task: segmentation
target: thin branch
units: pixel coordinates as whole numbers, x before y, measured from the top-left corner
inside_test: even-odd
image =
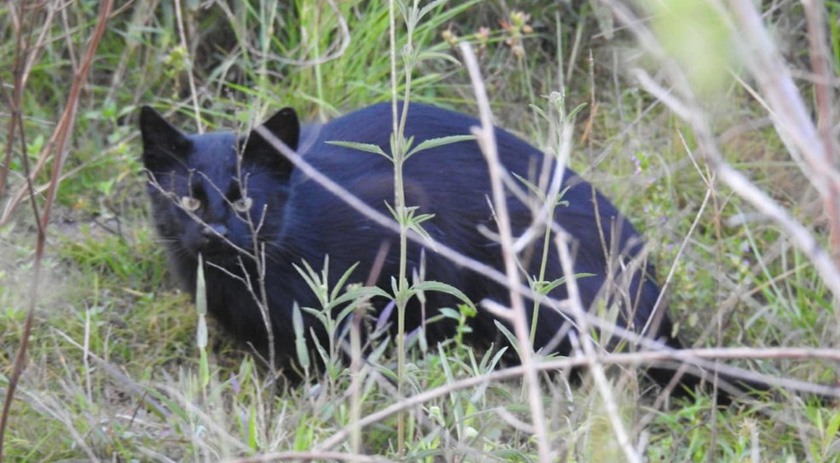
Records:
[[[568,247],[568,237],[563,233],[557,235],[555,241],[564,275],[567,275],[566,286],[571,304],[581,335],[579,339],[587,365],[604,403],[604,407],[611,424],[618,443],[628,460],[633,463],[642,463],[641,456],[636,450],[632,444],[628,433],[621,418],[617,404],[603,366],[598,360],[595,344],[589,336],[590,328],[585,316],[586,312],[582,305],[571,256]]]
[[[773,111],[772,118],[780,135],[789,137],[803,158],[810,166],[809,179],[823,199],[823,206],[831,228],[832,256],[828,257],[834,267],[835,281],[840,267],[840,210],[838,206],[838,195],[840,187],[834,156],[834,144],[831,134],[831,124],[833,119],[832,100],[829,87],[832,77],[825,59],[826,53],[822,14],[824,7],[819,0],[808,0],[804,2],[809,31],[812,64],[817,75],[816,84],[817,106],[820,128],[815,127],[808,110],[794,82],[790,72],[762,21],[754,3],[749,0],[729,0],[734,21],[741,41],[742,55],[752,74]],[[815,262],[824,278],[826,270],[823,256],[819,255],[820,262]],[[833,280],[830,285],[836,298],[840,296]]]
[[[258,456],[225,461],[228,463],[262,463],[275,461],[296,460],[303,460],[308,461],[319,460],[334,460],[347,461],[355,463],[391,463],[395,461],[386,458],[349,453],[316,450],[312,451],[289,451],[270,453]]]
[[[734,191],[775,222],[808,257],[823,280],[836,298],[840,298],[840,271],[832,258],[804,225],[797,221],[782,207],[741,173],[724,161],[709,123],[707,113],[697,100],[685,74],[667,55],[654,35],[633,13],[626,5],[616,0],[602,0],[628,28],[641,46],[659,60],[674,87],[681,94],[682,99],[673,97],[670,90],[665,90],[650,79],[639,80],[645,89],[658,98],[680,117],[690,124],[695,134],[699,150],[724,182]],[[825,200],[831,189],[840,184],[840,174],[825,158],[822,144],[788,70],[771,40],[754,5],[748,0],[731,0],[738,24],[729,26],[739,30],[733,37],[743,38],[739,44],[754,76],[770,108],[770,115],[781,137],[790,139],[791,143],[811,167],[809,179]]]
[[[193,66],[192,59],[187,58],[189,63],[187,67],[187,74],[191,95],[191,99],[193,106],[194,114],[198,133],[203,133],[203,127],[201,119],[199,102],[193,73]],[[182,47],[185,53],[189,50],[187,43],[182,14],[181,0],[176,0],[175,3],[176,21],[179,34],[179,39]]]
[[[674,360],[701,366],[714,364],[709,360],[760,359],[792,359],[797,360],[816,359],[833,362],[840,362],[840,349],[780,348],[710,348],[706,349],[686,349],[651,352],[615,353],[599,354],[594,358],[597,363],[603,365],[623,365],[634,366]],[[380,422],[397,413],[423,404],[437,398],[443,397],[455,391],[472,387],[483,387],[490,383],[521,377],[526,373],[523,365],[494,371],[488,374],[466,378],[417,394],[364,417],[355,425],[361,428]],[[830,387],[784,378],[775,378],[724,365],[718,365],[719,370],[734,378],[765,382],[790,390],[840,398],[840,387]],[[582,356],[545,360],[534,365],[535,369],[541,371],[567,370],[588,365],[591,360]],[[317,446],[316,450],[328,450],[336,447],[349,436],[350,429],[344,428]]]
[[[49,223],[51,208],[56,196],[60,181],[60,175],[64,158],[63,153],[66,140],[75,119],[75,113],[81,89],[85,81],[100,40],[105,30],[113,0],[105,0],[100,6],[100,12],[97,24],[80,67],[75,74],[66,107],[55,133],[57,133],[57,143],[55,147],[53,169],[45,206],[39,221],[37,207],[34,196],[31,200],[38,228],[37,240],[34,261],[34,271],[27,313],[22,338],[16,357],[8,388],[4,398],[2,415],[0,415],[0,463],[3,461],[3,445],[9,412],[17,384],[25,366],[28,343],[34,318],[34,310],[37,303],[41,264],[46,238],[46,230]],[[28,172],[26,178],[30,195],[34,195],[32,187],[32,173]],[[25,149],[20,155],[26,156]],[[23,130],[22,124],[18,129]]]
[[[540,462],[545,463],[552,461],[550,443],[548,439],[539,381],[534,367],[533,348],[530,342],[528,318],[521,293],[514,289],[521,285],[514,247],[513,234],[508,211],[506,194],[502,182],[502,166],[499,160],[491,111],[485,87],[475,55],[469,42],[463,41],[459,46],[469,73],[479,109],[481,127],[473,127],[472,131],[487,161],[489,171],[495,218],[499,233],[501,248],[505,269],[507,286],[510,290],[510,297],[512,312],[511,322],[519,345],[518,353],[525,371],[525,377]],[[549,198],[552,203],[556,200]]]
[[[813,71],[816,75],[815,83],[816,103],[818,116],[817,127],[820,138],[825,163],[836,167],[837,155],[837,146],[831,133],[835,122],[834,99],[832,84],[834,77],[833,69],[828,60],[830,55],[826,45],[825,19],[824,14],[825,6],[823,0],[803,0],[803,4],[807,22],[811,61]],[[836,266],[840,269],[840,203],[840,189],[836,183],[829,183],[829,194],[825,196],[823,206],[829,222],[831,251]]]

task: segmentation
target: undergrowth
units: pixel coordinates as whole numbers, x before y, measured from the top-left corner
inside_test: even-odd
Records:
[[[293,106],[307,120],[324,120],[404,92],[409,81],[411,99],[476,114],[475,100],[456,45],[463,40],[474,44],[498,124],[549,150],[552,127],[531,107],[547,108],[550,91],[564,91],[566,108],[583,106],[577,120],[572,166],[604,191],[646,235],[660,282],[667,282],[668,307],[681,339],[700,346],[837,347],[838,321],[836,302],[808,258],[774,223],[762,219],[736,192],[718,182],[705,203],[712,169],[700,155],[690,127],[624,72],[634,58],[629,35],[606,34],[603,5],[585,2],[478,0],[442,3],[419,23],[411,38],[414,49],[449,57],[423,61],[398,73],[396,90],[390,84],[388,2],[255,0],[248,2],[135,2],[118,7],[112,14],[81,98],[48,238],[26,367],[11,406],[3,451],[6,461],[209,461],[232,460],[394,461],[402,447],[405,461],[537,461],[528,401],[520,378],[464,385],[465,380],[498,371],[498,351],[473,349],[459,337],[424,349],[410,341],[399,382],[406,399],[434,389],[442,392],[398,415],[396,410],[357,430],[358,420],[398,405],[394,341],[384,336],[365,368],[372,369],[353,400],[349,393],[355,372],[338,358],[327,374],[272,394],[272,379],[261,358],[230,346],[210,319],[209,370],[203,373],[195,336],[198,317],[191,301],[172,284],[161,247],[148,222],[136,119],[138,107],[145,103],[174,114],[175,125],[196,131],[245,129],[279,106]],[[610,368],[620,414],[636,447],[647,461],[787,461],[840,462],[840,416],[836,406],[786,392],[717,410],[706,393],[653,407],[656,394],[635,368]],[[24,172],[38,162],[67,100],[67,86],[94,25],[100,1],[76,0],[57,5],[29,5],[23,38],[39,44],[20,103],[27,151],[13,145],[4,205],[24,186]],[[720,90],[720,116],[714,123],[727,159],[819,237],[828,233],[818,196],[787,153],[761,105],[741,86],[731,81]],[[555,461],[616,461],[624,458],[597,390],[586,378],[578,382],[556,371],[541,376],[543,411]],[[25,325],[35,230],[27,197],[0,227],[0,396],[5,397]],[[837,366],[806,359],[743,361],[747,369],[819,383],[837,383]],[[802,61],[801,9],[793,1],[780,1],[767,13],[795,67]],[[16,49],[13,1],[0,6],[0,74],[4,101],[10,98]],[[835,72],[840,71],[840,29],[834,20],[827,27]],[[397,28],[397,51],[409,43],[402,20]],[[36,189],[49,182],[45,169],[34,177]],[[322,446],[344,431],[348,436],[328,449]],[[404,439],[398,443],[398,420],[405,419]],[[7,147],[9,133],[1,131],[0,146]],[[836,18],[838,2],[825,5]],[[12,116],[2,108],[3,128]],[[468,309],[446,315],[466,318]]]

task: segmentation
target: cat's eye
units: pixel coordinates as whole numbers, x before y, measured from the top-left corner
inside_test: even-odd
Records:
[[[181,206],[186,210],[192,212],[196,211],[201,205],[201,201],[193,197],[189,196],[182,196],[180,202]]]
[[[232,203],[233,208],[237,211],[243,213],[247,211],[251,208],[253,202],[250,197],[243,197],[238,199]]]

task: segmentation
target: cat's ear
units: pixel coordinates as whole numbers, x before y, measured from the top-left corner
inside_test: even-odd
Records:
[[[291,107],[287,107],[280,110],[263,123],[262,125],[289,147],[293,150],[297,150],[300,133],[300,124],[299,119],[295,111]],[[261,141],[265,142],[261,136],[257,136]],[[251,135],[257,134],[253,131]]]
[[[253,130],[249,135],[243,152],[245,160],[263,165],[280,174],[287,175],[291,172],[292,165],[288,159],[257,131]],[[270,132],[292,150],[297,150],[300,134],[300,123],[295,111],[288,107],[277,112],[261,125]]]
[[[148,106],[143,106],[140,115],[140,127],[143,144],[143,159],[145,167],[152,172],[162,172],[171,170],[173,163],[182,163],[188,154],[191,143],[185,135],[174,127],[152,108]]]

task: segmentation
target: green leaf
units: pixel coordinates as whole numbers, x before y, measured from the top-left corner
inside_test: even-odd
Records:
[[[386,351],[390,344],[390,337],[385,337],[373,350],[366,358],[366,363],[375,365]]]
[[[443,368],[447,383],[451,383],[455,382],[455,380],[451,367],[449,363],[449,356],[447,356],[441,344],[438,344],[438,348],[439,354],[440,364]]]
[[[545,196],[542,190],[531,182],[522,176],[516,173],[511,174],[521,182],[524,185],[541,201],[545,201]]]
[[[464,304],[460,305],[459,306],[459,310],[462,315],[468,318],[471,318],[476,316],[478,312],[477,312],[476,308],[472,305]]]
[[[325,306],[328,302],[329,293],[327,288],[326,275],[322,276],[304,259],[302,262],[304,269],[294,263],[293,265],[296,270],[302,277],[318,299],[322,306]],[[329,263],[328,256],[326,256],[323,268],[325,275],[327,271]]]
[[[542,295],[546,295],[551,291],[567,281],[565,277],[561,277],[550,282],[538,282],[535,285],[535,291]],[[584,278],[594,276],[597,274],[587,273],[574,274],[576,279]]]
[[[206,315],[207,311],[206,285],[203,267],[203,259],[201,254],[199,252],[196,283],[196,308],[198,315],[202,316]]]
[[[417,63],[428,60],[441,60],[448,61],[453,64],[460,66],[462,64],[457,59],[450,55],[445,53],[428,51],[425,51],[418,54],[416,60]]]
[[[529,108],[533,111],[537,113],[541,118],[547,121],[549,120],[549,117],[547,113],[539,106],[535,104],[529,104]]]
[[[541,201],[545,202],[545,193],[538,187],[520,175],[515,173],[511,174],[518,179],[521,183],[527,187],[529,191],[533,194]],[[562,199],[571,186],[567,186],[559,191],[555,200],[555,207],[563,205],[568,206],[569,202]]]
[[[829,437],[829,438],[833,438],[838,435],[838,430],[840,430],[840,413],[834,413],[832,417],[829,421],[825,435]]]
[[[571,119],[575,118],[580,111],[585,107],[587,106],[587,103],[581,103],[576,107],[568,114],[567,119]]]
[[[329,317],[328,319],[329,312],[322,309],[319,309],[307,307],[302,307],[300,310],[315,317],[319,322],[328,327],[330,323]]]
[[[210,382],[210,373],[209,362],[207,353],[206,349],[202,348],[200,350],[199,378],[202,388],[206,388]]]
[[[416,19],[419,21],[421,19],[433,9],[436,8],[445,2],[447,0],[436,0],[422,7],[419,12]]]
[[[437,310],[444,316],[444,317],[453,319],[458,320],[460,319],[460,313],[452,308],[444,307]]]
[[[206,285],[203,268],[203,259],[201,254],[199,254],[196,282],[196,310],[198,314],[198,318],[196,330],[196,342],[200,352],[199,373],[199,380],[202,388],[206,388],[209,384],[210,380],[210,373],[209,362],[206,350],[208,342],[208,331],[206,321],[207,306]]]
[[[310,360],[305,338],[304,325],[302,314],[300,308],[297,303],[294,303],[292,317],[293,328],[295,335],[295,344],[299,365],[305,370],[309,369]]]
[[[314,293],[317,295],[318,293],[319,280],[317,274],[308,263],[306,260],[302,260],[303,268],[296,264],[292,264],[295,269]]]
[[[363,298],[372,298],[377,296],[387,298],[392,297],[386,291],[378,287],[359,287],[348,291],[336,298],[328,305],[328,310],[345,303]]]
[[[148,396],[156,399],[175,415],[179,419],[176,421],[188,422],[192,419],[183,408],[179,406],[177,402],[176,402],[157,390],[151,387],[144,388],[144,390]],[[156,412],[161,411],[161,407],[153,406],[149,404],[149,410]],[[157,415],[161,418],[168,419],[172,419],[172,416],[163,416]]]
[[[252,373],[251,368],[252,364],[250,358],[252,357],[245,356],[243,359],[238,372],[240,384],[244,384],[248,383],[251,379],[251,375]]]
[[[324,365],[330,365],[330,356],[327,350],[322,345],[313,326],[310,333],[315,346],[316,351],[321,358]],[[335,334],[333,333],[328,333],[329,337]]]
[[[373,144],[353,142],[337,141],[329,141],[325,142],[328,144],[354,149],[360,151],[381,155],[387,159],[392,160],[391,156],[387,154],[382,150],[380,146]]]
[[[508,341],[511,347],[516,351],[518,356],[521,358],[521,352],[519,344],[517,339],[513,333],[505,326],[500,322],[498,320],[494,320],[494,323],[499,331],[503,334]]]
[[[391,204],[386,201],[385,202],[386,207],[391,214],[394,219],[400,224],[402,225],[404,221],[402,215],[398,214],[396,209],[390,205]]]
[[[414,154],[421,151],[459,142],[474,140],[477,138],[473,135],[455,135],[453,136],[449,136],[424,140],[424,141],[409,151],[406,155],[406,160]]]
[[[207,347],[208,341],[208,330],[205,316],[200,315],[197,322],[196,337],[196,342],[199,349],[203,350]]]
[[[392,276],[391,279],[391,285],[392,291],[395,296],[399,294],[399,289],[398,282],[396,277]]]
[[[427,234],[429,233],[417,223],[411,223],[413,224],[409,224],[409,228],[416,232],[418,234],[422,237],[429,243],[431,244],[432,240],[431,235]],[[431,247],[434,248],[434,246]]]
[[[338,296],[339,292],[346,286],[347,281],[353,272],[359,264],[359,262],[356,262],[349,268],[345,272],[340,278],[333,288],[333,289],[330,295],[330,300],[335,300]]]
[[[248,431],[248,446],[254,451],[258,450],[258,443],[257,438],[258,434],[257,421],[257,414],[255,405],[252,403],[249,408]]]
[[[428,343],[425,329],[421,326],[418,332],[418,337],[417,337],[420,349],[423,354],[428,353]]]
[[[507,351],[508,347],[503,347],[490,358],[490,354],[493,350],[489,350],[482,359],[479,367],[483,373],[491,372],[495,369],[497,364],[501,361],[503,355]]]
[[[412,289],[416,291],[435,291],[440,292],[454,296],[469,306],[474,307],[474,305],[470,299],[461,291],[453,286],[445,283],[434,281],[425,281],[415,284]]]

